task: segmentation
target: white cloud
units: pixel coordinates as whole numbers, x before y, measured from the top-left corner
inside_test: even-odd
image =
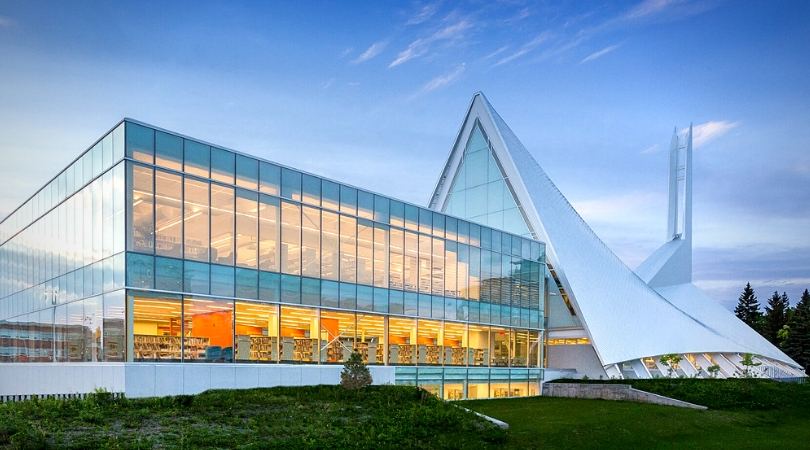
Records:
[[[361,63],[366,61],[376,56],[386,47],[387,43],[386,41],[381,41],[373,44],[363,53],[357,58],[352,63]]]
[[[660,194],[640,191],[638,191],[610,197],[605,197],[582,201],[572,202],[572,205],[579,214],[588,222],[592,220],[601,221],[614,221],[618,220],[625,222],[629,213],[639,213],[646,214],[650,207],[654,207],[660,204],[664,201]]]
[[[645,149],[640,152],[642,154],[648,154],[657,152],[659,148],[659,144],[655,144]]]
[[[10,18],[6,16],[0,16],[0,26],[5,27],[9,27],[13,25],[14,21]]]
[[[445,27],[426,38],[420,38],[411,43],[406,50],[402,51],[393,62],[390,63],[388,67],[391,68],[401,64],[409,60],[420,56],[426,53],[429,49],[430,44],[437,41],[447,40],[451,41],[461,38],[466,30],[473,26],[468,20],[463,20],[455,24]]]
[[[628,12],[626,17],[630,19],[634,19],[652,15],[659,13],[673,5],[675,5],[683,2],[683,0],[645,0],[637,5]]]
[[[352,47],[348,47],[341,53],[341,57],[345,57],[352,53],[354,50],[354,48]]]
[[[702,124],[692,126],[693,132],[693,147],[699,147],[723,135],[737,126],[740,122],[718,121],[712,121]]]
[[[421,88],[418,94],[423,94],[433,90],[453,83],[464,73],[466,64],[462,63],[451,72],[432,79]]]
[[[332,78],[322,85],[322,89],[327,89],[333,85],[336,80],[336,78],[334,77]]]
[[[610,52],[621,46],[621,44],[615,44],[594,53],[583,59],[580,63],[581,64],[594,60]]]
[[[530,41],[525,44],[516,52],[511,55],[504,58],[499,61],[494,65],[499,66],[505,64],[514,60],[528,53],[536,47],[549,39],[551,35],[549,31],[545,31]]]
[[[438,2],[424,6],[414,17],[412,17],[405,25],[415,25],[420,24],[428,20],[434,15],[438,8]]]
[[[506,45],[484,57],[484,59],[490,59],[502,53],[507,50],[509,46],[507,45]]]

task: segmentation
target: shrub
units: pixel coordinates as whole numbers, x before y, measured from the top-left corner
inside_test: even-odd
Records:
[[[371,376],[368,367],[363,363],[362,356],[356,349],[345,363],[343,371],[341,373],[341,386],[348,390],[357,390],[369,385],[372,384],[373,380]]]

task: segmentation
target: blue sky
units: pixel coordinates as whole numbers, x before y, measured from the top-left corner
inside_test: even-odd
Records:
[[[518,0],[499,2],[171,2],[0,2],[0,212],[0,218],[14,209],[124,116],[419,204],[426,204],[473,93],[481,90],[596,233],[633,269],[662,243],[665,237],[667,150],[673,129],[695,124],[694,280],[713,297],[732,309],[745,283],[750,281],[763,304],[774,290],[786,291],[795,304],[810,278],[810,2],[649,0],[624,2],[524,2]]]

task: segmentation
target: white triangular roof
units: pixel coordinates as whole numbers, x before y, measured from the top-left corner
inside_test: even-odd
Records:
[[[650,287],[620,260],[596,235],[578,214],[481,93],[476,93],[472,101],[429,204],[435,210],[443,211],[450,195],[454,179],[462,163],[465,146],[476,123],[480,124],[503,171],[504,177],[534,237],[546,243],[547,262],[553,267],[601,361],[604,366],[646,357],[674,353],[756,353],[797,367],[797,364],[759,335],[740,331],[740,327],[748,328],[728,311],[704,295],[698,297],[691,288],[678,289],[677,302],[670,301]],[[710,302],[704,310],[700,302]]]

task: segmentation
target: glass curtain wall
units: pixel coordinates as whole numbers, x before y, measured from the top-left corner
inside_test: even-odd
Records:
[[[125,218],[126,167],[120,162],[124,155],[124,124],[120,124],[97,142],[0,223],[0,362],[82,362],[123,361],[125,357],[123,311],[125,231]]]

